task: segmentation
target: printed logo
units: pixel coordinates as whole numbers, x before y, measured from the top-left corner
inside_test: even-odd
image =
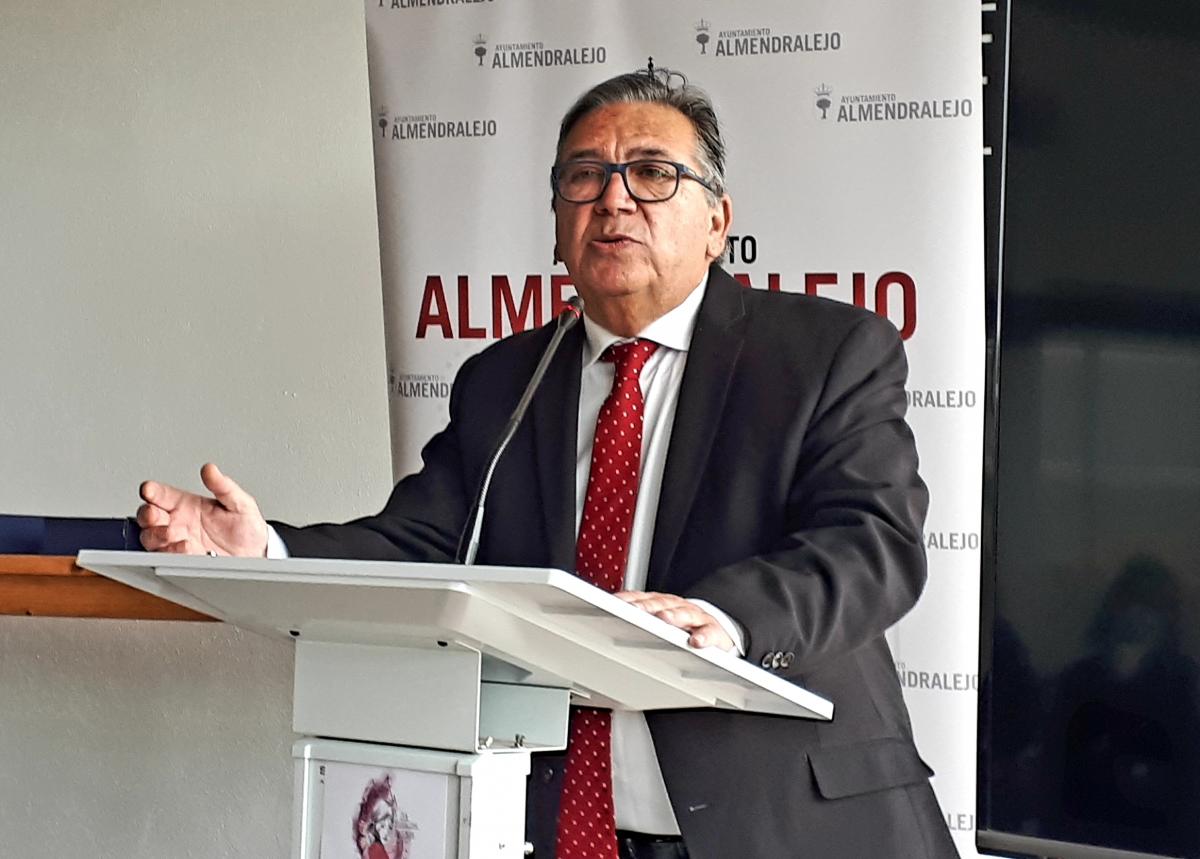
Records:
[[[973,813],[963,812],[953,813],[945,811],[944,815],[948,828],[953,832],[971,832],[975,830],[975,816]]]
[[[973,408],[977,405],[978,399],[976,391],[963,389],[931,389],[919,390],[915,389],[905,391],[907,405],[912,408],[956,409]]]
[[[389,370],[388,377],[388,389],[390,396],[407,399],[444,399],[450,396],[451,382],[444,377],[437,375],[406,373],[397,373],[393,370]]]
[[[789,33],[776,33],[769,27],[750,27],[717,31],[712,55],[716,57],[735,57],[780,54],[797,54],[840,50],[843,36],[837,31]],[[700,55],[709,55],[708,44],[714,39],[709,35],[713,25],[702,18],[695,26],[696,40],[700,47]]]
[[[378,0],[378,8],[401,9],[423,8],[468,5],[474,5],[485,2],[493,2],[493,0]]]
[[[538,327],[564,310],[574,289],[569,276],[560,274],[546,276],[536,273],[526,274],[523,279],[498,272],[482,279],[460,274],[457,278],[431,273],[426,276],[420,298],[415,336],[417,340],[435,337],[442,339],[498,339],[509,334]],[[472,296],[486,293],[490,319],[477,312],[483,307],[479,301],[472,303]]]
[[[899,121],[966,118],[973,114],[974,106],[971,98],[901,98],[895,91],[844,95],[838,97],[835,121],[840,123],[887,122]],[[817,107],[821,109],[821,119],[827,118],[827,110],[833,106],[831,88],[823,82],[815,92],[817,96]]]
[[[832,105],[831,97],[833,93],[832,89],[823,83],[814,91],[816,108],[820,110],[822,120],[827,119],[827,114],[828,110]]]
[[[978,551],[981,544],[980,534],[976,532],[951,532],[931,531],[925,533],[924,539],[927,550],[958,551]]]
[[[863,271],[839,272],[823,271],[781,273],[770,261],[770,248],[760,248],[760,243],[754,233],[729,234],[724,258],[728,271],[745,287],[764,287],[770,291],[803,292],[808,295],[816,295],[850,302],[861,308],[871,310],[895,323],[902,339],[907,341],[915,335],[918,322],[918,286],[913,275],[901,270],[886,271],[870,278]],[[757,264],[761,269],[753,273],[744,269]]]
[[[954,692],[977,692],[979,685],[979,673],[925,671],[910,669],[904,662],[898,662],[895,667],[901,686],[906,689],[917,689]]]
[[[549,47],[540,41],[497,43],[492,52],[490,67],[494,69],[518,69],[584,65],[599,65],[607,62],[607,47],[602,45],[587,45],[563,47]],[[480,67],[484,66],[487,53],[487,38],[480,33],[474,40],[474,54]]]
[[[401,141],[496,137],[498,133],[498,123],[495,119],[479,117],[475,118],[440,119],[437,114],[410,114],[390,116],[386,106],[381,105],[377,113],[376,124],[384,140]]]

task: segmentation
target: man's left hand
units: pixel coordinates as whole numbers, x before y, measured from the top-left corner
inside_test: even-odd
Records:
[[[736,645],[716,618],[691,601],[675,595],[652,592],[622,591],[614,595],[626,602],[637,606],[666,622],[690,633],[689,644],[697,648],[712,646],[728,651],[733,650]]]

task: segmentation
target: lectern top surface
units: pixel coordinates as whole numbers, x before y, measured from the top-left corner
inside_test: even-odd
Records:
[[[482,680],[571,688],[595,705],[637,710],[712,707],[821,719],[832,717],[833,704],[742,659],[715,648],[694,649],[687,644],[688,634],[568,573],[553,569],[311,559],[270,560],[119,552],[83,552],[79,565],[260,633],[308,641],[390,647],[464,648],[480,652]]]

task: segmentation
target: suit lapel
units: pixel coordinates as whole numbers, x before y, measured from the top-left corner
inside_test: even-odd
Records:
[[[665,467],[650,557],[647,588],[651,590],[669,589],[666,583],[678,542],[696,493],[720,423],[734,369],[742,347],[746,320],[740,284],[715,265],[710,270],[708,287],[697,316],[679,396]]]
[[[550,566],[573,571],[575,552],[575,503],[576,451],[581,362],[584,330],[582,325],[576,325],[565,337],[531,405],[531,416],[533,420],[534,444],[540,506],[549,543],[547,547]]]

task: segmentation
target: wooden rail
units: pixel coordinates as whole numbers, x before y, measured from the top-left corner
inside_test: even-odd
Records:
[[[72,557],[56,556],[0,555],[0,615],[54,617],[208,621],[215,619],[78,567]]]

